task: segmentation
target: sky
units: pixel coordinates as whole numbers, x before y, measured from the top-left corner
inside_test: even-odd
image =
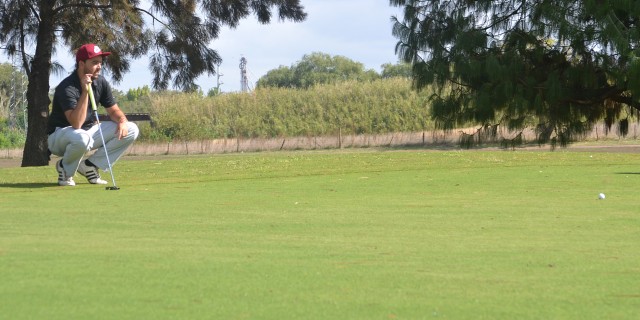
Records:
[[[319,52],[335,55],[340,55],[364,64],[365,68],[380,72],[382,64],[399,62],[394,48],[398,40],[391,35],[392,28],[391,17],[400,14],[400,9],[389,6],[389,0],[300,0],[308,15],[306,20],[300,23],[272,20],[270,24],[261,25],[254,16],[250,16],[240,22],[236,29],[222,28],[219,37],[210,43],[209,47],[217,51],[223,60],[220,69],[221,91],[226,92],[241,91],[240,59],[244,57],[247,61],[247,72],[250,88],[254,87],[257,80],[268,72],[281,66],[290,67],[302,59],[304,55]],[[120,83],[111,82],[113,87],[124,92],[132,88],[147,86],[151,87],[151,77],[146,57],[135,61]],[[61,64],[67,71],[61,75],[51,75],[50,86],[54,87],[74,69],[74,59],[67,49],[58,49],[53,59]],[[205,93],[217,85],[217,77],[204,74],[195,81]],[[110,51],[105,47],[101,47],[105,51]],[[7,61],[5,56],[1,61]],[[112,80],[107,73],[107,79]]]

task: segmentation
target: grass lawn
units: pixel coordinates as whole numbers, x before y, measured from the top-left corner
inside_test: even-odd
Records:
[[[53,161],[50,167],[0,169],[0,316],[4,319],[637,319],[640,315],[640,154],[591,152],[542,151],[412,151],[366,150],[263,153],[145,159],[125,158],[114,169],[120,191],[106,191],[76,175],[77,187],[57,187]],[[597,199],[600,192],[607,194],[604,200]]]

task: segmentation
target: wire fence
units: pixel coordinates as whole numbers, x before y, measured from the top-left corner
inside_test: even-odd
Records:
[[[126,155],[137,156],[214,154],[292,150],[323,150],[357,148],[369,148],[384,147],[388,148],[417,147],[438,149],[443,148],[461,148],[461,138],[473,134],[478,128],[469,128],[450,132],[436,131],[377,134],[323,136],[299,137],[265,138],[236,138],[190,141],[176,141],[152,143],[148,142],[137,142],[127,151]],[[627,137],[622,137],[615,126],[609,129],[603,124],[594,127],[591,133],[584,137],[584,141],[607,141],[624,140],[632,143],[640,138],[640,125],[632,122],[629,126]],[[536,141],[535,131],[530,130],[521,133],[507,132],[501,132],[501,139],[515,139],[518,135],[522,140],[522,145],[530,145]],[[0,149],[0,158],[11,159],[22,157],[22,149],[16,148],[12,149]],[[500,141],[495,141],[475,147],[500,147]]]

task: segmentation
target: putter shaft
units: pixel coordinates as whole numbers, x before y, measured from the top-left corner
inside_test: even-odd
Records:
[[[109,172],[111,176],[113,185],[112,187],[106,187],[106,190],[119,190],[119,187],[117,187],[110,159],[108,153],[102,130],[100,124],[99,115],[97,109],[97,107],[93,93],[91,84],[90,82],[87,86],[89,95],[91,106],[95,116],[96,121],[96,125],[98,125],[98,129],[101,139],[109,169]]]

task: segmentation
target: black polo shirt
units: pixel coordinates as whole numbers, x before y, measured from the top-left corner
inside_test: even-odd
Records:
[[[48,120],[48,125],[47,130],[48,134],[53,133],[57,127],[66,127],[71,125],[68,121],[64,113],[65,111],[75,109],[82,92],[80,80],[76,72],[74,72],[58,84],[55,90],[52,106],[52,110]],[[100,76],[92,82],[92,87],[96,103],[101,105],[106,108],[110,108],[116,104],[116,100],[113,96],[110,85],[104,77]],[[85,130],[91,127],[95,119],[90,101],[87,106],[87,115],[82,127]]]

